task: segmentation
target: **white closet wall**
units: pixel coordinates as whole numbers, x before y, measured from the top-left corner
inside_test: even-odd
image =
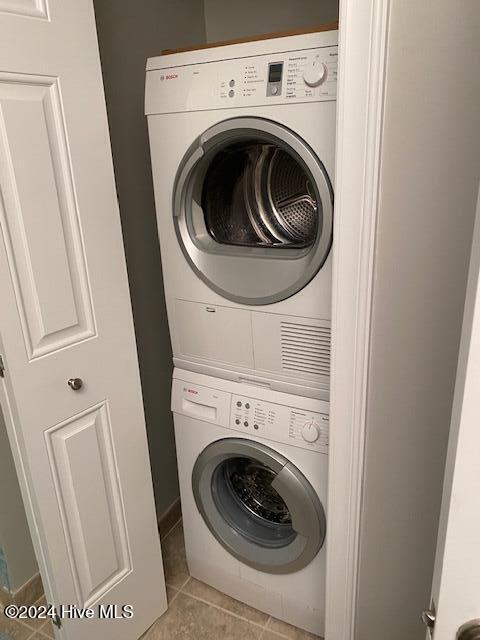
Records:
[[[361,530],[356,640],[423,640],[426,634],[419,615],[429,603],[446,452],[480,169],[480,86],[478,82],[480,17],[477,0],[453,3],[448,0],[405,0],[391,3],[379,209],[377,228],[370,362],[363,507]]]

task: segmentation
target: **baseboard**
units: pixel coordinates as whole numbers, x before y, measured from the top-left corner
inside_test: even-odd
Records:
[[[4,588],[0,588],[0,604],[6,606],[10,604],[23,605],[29,606],[34,604],[39,599],[43,596],[44,592],[43,586],[40,574],[38,572],[29,580],[17,590],[13,592],[8,591]]]
[[[180,496],[158,517],[158,526],[160,534],[160,538],[163,539],[181,518],[181,511]]]

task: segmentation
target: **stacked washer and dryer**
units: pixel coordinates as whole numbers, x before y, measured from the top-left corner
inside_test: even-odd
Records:
[[[294,625],[320,635],[324,631],[325,550],[328,461],[331,289],[331,260],[336,107],[337,31],[327,31],[181,52],[150,59],[147,64],[146,102],[165,293],[175,368],[173,378],[172,399],[187,559],[191,575],[242,601]]]

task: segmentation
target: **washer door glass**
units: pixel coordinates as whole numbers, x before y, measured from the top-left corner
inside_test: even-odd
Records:
[[[214,125],[197,139],[187,153],[178,171],[173,200],[174,223],[182,251],[197,275],[225,298],[248,304],[269,304],[289,297],[304,287],[323,266],[331,247],[333,219],[333,192],[325,167],[306,142],[282,125],[261,118],[233,118]]]
[[[238,438],[226,438],[210,444],[198,457],[192,475],[192,486],[197,506],[207,526],[223,547],[245,564],[269,573],[289,573],[304,568],[315,556],[324,543],[326,522],[324,509],[317,495],[304,475],[279,453],[260,443]]]
[[[240,457],[227,458],[227,459],[218,465],[212,478],[212,493],[218,509],[229,523],[238,533],[254,543],[271,548],[279,548],[290,544],[296,535],[292,525],[292,519],[290,511],[285,501],[272,485],[276,474],[271,468],[255,459]]]

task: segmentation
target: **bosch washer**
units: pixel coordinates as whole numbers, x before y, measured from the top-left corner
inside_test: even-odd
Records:
[[[191,575],[236,598],[289,623],[319,635],[324,633],[325,562],[329,407],[327,402],[305,398],[175,369],[172,391],[172,399],[187,560]]]

